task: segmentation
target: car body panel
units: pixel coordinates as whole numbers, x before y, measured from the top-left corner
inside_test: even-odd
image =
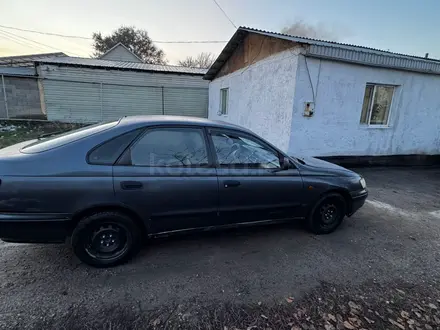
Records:
[[[117,199],[123,203],[131,206],[140,216],[148,227],[149,232],[155,233],[220,224],[217,216],[218,206],[218,182],[215,168],[171,168],[124,166],[114,166],[114,188]],[[123,189],[121,184],[125,182],[133,183],[141,183],[138,187]]]
[[[303,184],[302,179],[297,169],[291,169],[284,171],[275,172],[271,170],[263,169],[218,169],[219,189],[219,213],[223,219],[222,223],[226,224],[258,221],[271,219],[274,220],[288,218],[304,217],[303,206]],[[230,182],[239,185],[228,184]]]
[[[77,215],[94,208],[117,207],[126,208],[142,220],[149,234],[154,234],[177,231],[197,230],[258,223],[263,223],[305,217],[311,206],[324,194],[331,191],[345,192],[350,200],[349,216],[362,205],[368,193],[360,187],[359,175],[341,167],[315,159],[305,159],[305,164],[292,157],[290,169],[276,171],[257,169],[236,170],[218,167],[207,132],[211,129],[230,130],[250,135],[279,152],[280,157],[289,157],[267,142],[248,130],[232,124],[196,118],[165,116],[124,117],[113,127],[43,152],[33,153],[22,153],[23,148],[39,140],[26,141],[0,150],[0,238],[13,241],[62,241],[70,235]],[[87,163],[87,153],[97,146],[117,136],[140,128],[145,129],[161,126],[194,127],[203,128],[209,149],[210,165],[203,168],[165,168],[125,166],[120,164],[96,165]],[[132,189],[121,189],[122,182],[140,182],[142,186]],[[236,187],[224,187],[228,181],[239,181],[240,185]]]

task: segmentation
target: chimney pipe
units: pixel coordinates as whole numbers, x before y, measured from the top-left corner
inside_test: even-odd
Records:
[[[428,58],[429,54],[430,53],[426,53],[425,56],[425,58]]]

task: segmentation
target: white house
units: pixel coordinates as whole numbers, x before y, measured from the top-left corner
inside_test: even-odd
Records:
[[[289,153],[307,156],[374,156],[440,154],[440,61],[431,59],[399,54],[363,47],[292,36],[240,27],[225,47],[204,78],[211,81],[209,87],[209,118],[227,121],[247,127]]]
[[[167,65],[155,65],[145,63],[122,44],[118,44],[99,58],[59,57],[44,58],[36,60],[35,64],[40,86],[42,109],[48,120],[70,122],[95,122],[116,119],[126,115],[155,115],[159,114],[207,117],[208,103],[208,86],[209,82],[202,79],[207,70]]]

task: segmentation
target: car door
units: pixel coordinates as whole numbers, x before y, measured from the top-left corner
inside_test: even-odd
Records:
[[[211,128],[209,132],[210,140],[215,155],[219,185],[219,213],[224,223],[242,223],[269,220],[279,220],[304,216],[303,211],[303,182],[299,172],[292,162],[288,167],[283,169],[282,163],[284,156],[264,141],[250,134],[232,130],[222,130]]]
[[[220,221],[217,216],[218,206],[218,183],[216,175],[216,170],[208,154],[207,139],[204,128],[198,127],[160,127],[148,128],[125,152],[113,170],[115,193],[119,200],[139,212],[148,223],[150,233],[166,232],[215,225]]]

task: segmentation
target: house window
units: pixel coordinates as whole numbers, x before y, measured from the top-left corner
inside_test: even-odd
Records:
[[[221,89],[220,90],[220,109],[219,114],[221,115],[225,115],[229,112],[228,111],[229,88],[223,88]]]
[[[394,86],[379,85],[367,84],[366,86],[361,115],[360,122],[361,124],[365,124],[373,126],[376,125],[388,125],[389,121],[389,117],[390,109],[394,91]]]

